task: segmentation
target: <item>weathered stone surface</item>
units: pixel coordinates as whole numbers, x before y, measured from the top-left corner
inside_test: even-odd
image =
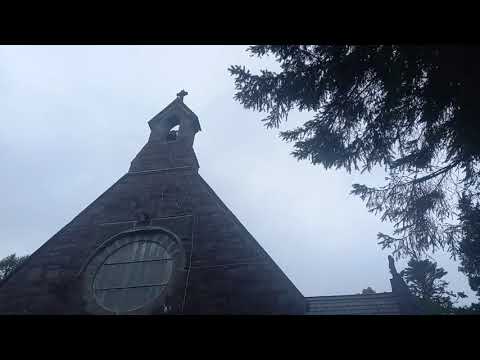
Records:
[[[301,294],[242,225],[220,200],[198,173],[198,163],[192,146],[195,133],[199,130],[198,120],[189,114],[189,109],[177,102],[170,105],[149,123],[153,131],[148,142],[133,161],[129,173],[127,173],[33,254],[28,261],[7,279],[0,287],[0,313],[88,313],[92,306],[82,301],[82,278],[86,266],[100,247],[118,234],[125,231],[153,227],[160,227],[175,234],[180,240],[185,252],[186,262],[178,281],[176,295],[168,299],[168,309],[175,313],[198,314],[301,314],[304,310],[304,301]],[[181,125],[177,141],[169,142],[162,138],[167,133],[161,121],[167,121],[169,126]],[[164,309],[158,308],[153,313],[163,313]]]

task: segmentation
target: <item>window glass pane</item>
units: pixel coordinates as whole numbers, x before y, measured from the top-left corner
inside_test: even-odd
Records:
[[[149,303],[159,296],[169,281],[173,271],[173,260],[166,250],[158,242],[141,240],[125,245],[109,256],[96,274],[94,281],[94,290],[97,301],[100,305],[113,312],[125,312],[139,308]]]

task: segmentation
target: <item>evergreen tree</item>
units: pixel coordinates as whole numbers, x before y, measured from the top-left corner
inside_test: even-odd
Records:
[[[480,296],[480,203],[473,204],[471,198],[467,196],[463,197],[461,197],[459,206],[460,210],[461,228],[463,232],[462,240],[460,244],[460,255],[461,265],[458,269],[465,273],[469,280],[469,284],[472,289],[477,292],[477,296]]]
[[[362,293],[363,295],[374,294],[377,292],[370,287],[366,287],[368,288],[362,290]]]
[[[0,260],[0,282],[4,279],[30,256],[28,255],[17,257],[16,254],[12,254]]]
[[[404,279],[412,294],[417,297],[427,310],[433,312],[454,312],[454,304],[461,298],[467,297],[463,292],[454,293],[448,289],[448,282],[442,279],[447,273],[443,268],[437,267],[437,263],[426,259],[422,260],[413,258],[408,261],[408,267],[399,273]]]
[[[294,143],[294,156],[325,167],[368,172],[375,167],[383,167],[388,173],[384,186],[374,187],[354,183],[352,192],[365,201],[368,209],[395,226],[392,234],[379,233],[378,237],[383,248],[392,248],[395,256],[418,257],[437,248],[447,249],[454,256],[461,252],[464,272],[474,274],[470,283],[478,285],[479,264],[478,257],[479,250],[478,223],[468,220],[474,212],[462,213],[462,204],[478,202],[480,195],[480,128],[478,98],[480,91],[480,47],[442,46],[319,46],[315,45],[287,46],[251,46],[248,51],[254,56],[273,55],[280,64],[281,71],[262,70],[260,74],[253,74],[243,67],[236,65],[228,68],[235,80],[236,90],[235,99],[249,109],[268,112],[264,122],[268,128],[277,127],[286,120],[291,110],[310,111],[313,117],[300,127],[280,132],[282,139]]]

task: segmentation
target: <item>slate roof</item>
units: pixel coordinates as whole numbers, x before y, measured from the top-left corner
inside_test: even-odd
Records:
[[[350,295],[328,296],[309,297],[305,298],[306,302],[306,315],[400,315],[399,297],[390,292],[364,295]]]

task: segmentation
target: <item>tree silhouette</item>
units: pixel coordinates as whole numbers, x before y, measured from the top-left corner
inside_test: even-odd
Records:
[[[400,274],[404,279],[412,294],[426,304],[431,308],[438,307],[449,310],[453,310],[453,304],[461,298],[465,298],[467,296],[462,292],[455,293],[447,289],[448,282],[441,279],[448,273],[442,268],[437,267],[437,263],[426,259],[422,260],[413,258],[408,261],[408,267],[401,271]]]
[[[16,254],[12,254],[0,260],[0,282],[4,279],[21,264],[27,259],[28,259],[29,255],[28,255],[17,257]]]
[[[383,248],[392,248],[396,257],[419,257],[432,250],[447,249],[454,256],[461,252],[465,273],[473,274],[471,284],[478,285],[479,263],[479,238],[470,236],[478,233],[478,223],[470,222],[467,230],[464,223],[469,216],[462,216],[461,199],[465,199],[478,210],[480,194],[480,141],[480,108],[477,103],[480,86],[480,47],[476,46],[319,46],[315,45],[287,46],[251,46],[248,51],[254,56],[273,55],[280,65],[280,72],[262,70],[260,74],[254,74],[240,65],[230,66],[229,71],[234,76],[236,89],[235,99],[249,109],[268,112],[263,121],[268,128],[277,127],[286,120],[291,110],[310,111],[313,117],[300,127],[280,132],[282,140],[295,143],[293,154],[298,160],[305,159],[328,168],[342,168],[348,171],[369,171],[375,167],[383,167],[388,173],[384,186],[374,187],[354,183],[352,192],[365,201],[368,209],[395,226],[392,234],[379,233],[378,237]]]
[[[362,294],[364,295],[369,294],[374,294],[377,292],[370,287],[366,287],[368,288],[362,290]]]
[[[447,289],[448,287],[448,282],[441,279],[448,273],[442,268],[437,267],[437,263],[426,259],[422,260],[412,258],[408,263],[408,267],[401,271],[400,274],[405,280],[412,294],[417,297],[424,308],[425,312],[438,313],[455,313],[462,309],[468,309],[466,308],[455,308],[454,306],[459,300],[468,297],[461,291],[456,293]],[[473,308],[468,308],[472,312]]]
[[[477,292],[477,296],[480,296],[480,208],[479,204],[473,204],[471,199],[468,197],[461,197],[459,206],[460,210],[461,228],[463,232],[462,240],[460,244],[460,254],[461,266],[459,270],[465,273],[468,277],[470,287]]]

